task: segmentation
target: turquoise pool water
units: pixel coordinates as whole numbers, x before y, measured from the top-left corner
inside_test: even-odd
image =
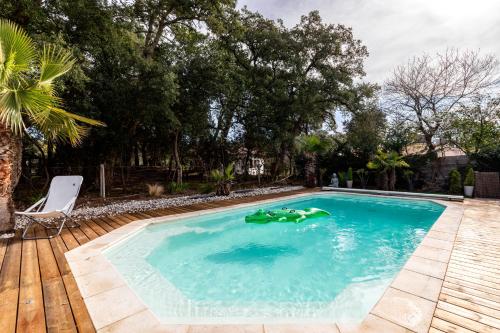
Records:
[[[243,217],[256,211],[257,207],[238,209],[181,220],[177,222],[151,225],[106,252],[107,257],[121,273],[132,288],[161,320],[167,322],[236,322],[359,321],[367,314],[444,209],[441,205],[427,201],[329,194],[307,196],[292,200],[274,202],[257,208],[278,209],[284,207],[299,209],[314,207],[329,211],[333,215],[298,223],[246,224]]]

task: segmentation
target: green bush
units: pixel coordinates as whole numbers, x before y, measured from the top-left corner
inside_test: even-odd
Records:
[[[454,169],[450,171],[449,176],[449,193],[452,194],[461,194],[462,192],[462,183],[461,176],[458,170]]]
[[[343,171],[342,171],[338,173],[339,182],[339,186],[344,186],[346,183],[346,173]]]
[[[181,193],[187,190],[187,189],[189,185],[185,183],[170,182],[167,186],[167,189],[168,193],[173,194]]]
[[[475,182],[475,178],[474,171],[472,167],[470,167],[467,169],[466,176],[464,182],[464,186],[474,186]]]
[[[348,181],[352,181],[353,179],[353,172],[352,167],[349,167],[347,173],[347,179]]]
[[[198,191],[202,194],[207,194],[211,193],[215,191],[215,185],[212,183],[204,183],[199,186]]]

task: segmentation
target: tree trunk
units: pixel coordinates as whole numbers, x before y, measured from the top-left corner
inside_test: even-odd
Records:
[[[389,178],[389,190],[393,191],[395,190],[396,178],[396,169],[394,168],[390,168],[392,169],[388,172],[390,173]]]
[[[305,172],[306,184],[304,184],[308,187],[316,187],[317,185],[317,157],[315,153],[310,153],[312,154],[306,154],[306,159],[307,159],[305,167]]]
[[[21,139],[13,134],[10,130],[0,123],[0,234],[13,232],[15,224],[13,212],[14,212],[13,192],[19,180],[21,173],[22,144]]]
[[[379,188],[386,191],[387,189],[388,191],[388,175],[387,171],[383,170],[385,171],[379,172],[378,176],[378,180]]]
[[[179,137],[179,131],[176,131],[175,134],[173,152],[174,150],[174,157],[176,165],[176,181],[178,184],[182,184],[182,167],[180,159],[178,143]]]

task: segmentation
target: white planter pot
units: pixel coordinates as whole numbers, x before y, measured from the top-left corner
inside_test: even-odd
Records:
[[[347,188],[352,188],[353,181],[351,180],[347,180],[346,184],[347,182]]]
[[[472,197],[473,195],[474,186],[464,186],[464,195],[467,197]]]

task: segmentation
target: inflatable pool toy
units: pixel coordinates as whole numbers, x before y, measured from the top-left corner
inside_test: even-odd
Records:
[[[284,208],[280,210],[269,210],[259,209],[255,214],[249,215],[245,217],[245,223],[254,223],[263,224],[271,222],[293,222],[298,223],[302,222],[307,219],[321,217],[331,215],[327,211],[316,208],[306,208],[303,210],[298,210]]]

